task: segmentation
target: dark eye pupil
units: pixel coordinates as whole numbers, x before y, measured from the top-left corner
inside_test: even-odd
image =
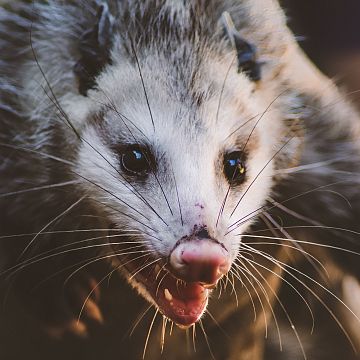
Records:
[[[124,171],[130,174],[139,175],[143,175],[147,174],[150,170],[150,165],[148,160],[146,156],[142,150],[138,149],[129,149],[122,154],[121,163],[122,161],[122,167]]]
[[[242,159],[243,157],[241,152],[234,152],[226,155],[224,159],[224,173],[228,181],[231,185],[236,185],[241,183],[244,179],[246,170]]]

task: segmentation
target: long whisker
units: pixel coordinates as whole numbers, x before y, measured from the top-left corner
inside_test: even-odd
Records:
[[[292,238],[292,236],[275,221],[266,211],[264,215],[273,225],[278,227],[279,231],[287,238],[293,239]],[[314,259],[305,252],[303,254],[304,256],[307,260],[313,267],[321,277],[324,277],[324,275],[317,264],[319,262],[315,261],[314,263]],[[296,242],[294,242],[295,247],[296,247],[302,250],[302,248],[300,244]],[[329,276],[324,266],[320,263],[321,268],[323,269],[328,276],[329,279]]]
[[[301,299],[304,303],[308,309],[311,316],[312,322],[311,332],[312,334],[315,326],[315,318],[312,310],[310,306],[302,294],[288,281],[283,277],[270,269],[267,268],[259,264],[257,265],[259,266],[266,270],[280,279],[296,292],[296,293]],[[244,246],[250,253],[254,253],[258,254],[256,249],[253,248],[249,246]],[[277,265],[277,260],[274,259],[273,263]],[[256,263],[254,260],[247,259],[251,262]],[[247,251],[243,251],[244,254]],[[284,269],[280,267],[280,269],[284,270]],[[262,252],[260,252],[264,254],[266,253]]]
[[[311,170],[323,167],[328,165],[332,165],[337,163],[348,159],[349,157],[348,156],[340,157],[323,161],[302,165],[285,169],[282,169],[275,171],[275,174],[291,174],[299,172]]]
[[[122,178],[124,178],[125,182],[129,183],[107,158],[88,141],[81,136],[71,121],[69,117],[63,109],[60,104],[47,77],[38,60],[37,55],[33,46],[32,37],[32,25],[31,23],[30,36],[30,42],[32,53],[38,68],[40,71],[45,82],[50,91],[51,95],[50,97],[44,88],[44,92],[59,111],[65,122],[73,131],[79,140],[85,143],[89,146],[109,164]],[[140,66],[134,47],[132,42],[132,46],[138,67],[145,94],[146,99],[150,113],[152,122],[154,127],[154,123],[150,106]],[[140,195],[138,191],[134,190],[123,183],[128,189],[148,206],[149,206],[151,210],[155,212],[163,222],[167,225],[163,219],[144,198]],[[171,213],[172,213],[171,209],[161,185],[159,184],[163,192]],[[124,204],[125,202],[117,198],[119,200]],[[136,211],[135,207],[131,209]],[[128,206],[130,204],[125,204]]]
[[[163,354],[165,342],[166,331],[168,319],[164,316],[163,315],[163,320],[161,332],[161,338],[160,342],[161,354]]]
[[[329,313],[336,322],[344,334],[347,338],[355,353],[356,353],[356,348],[350,336],[340,321],[334,313],[326,303],[308,286],[304,282],[299,279],[290,271],[287,269],[290,269],[298,273],[308,279],[312,282],[317,285],[331,296],[335,298],[338,301],[360,322],[359,318],[352,310],[349,306],[344,303],[341,299],[328,289],[324,286],[306,274],[291,266],[273,258],[272,256],[263,252],[256,250],[257,253],[272,262],[279,267],[293,278],[308,290],[324,307]],[[246,261],[252,262],[266,270],[270,270],[260,264],[248,259]]]
[[[103,277],[91,290],[85,299],[79,312],[77,319],[78,324],[81,320],[81,317],[86,305],[89,300],[91,296],[99,287],[102,283],[112,275],[112,273],[116,271],[118,269],[116,268],[115,268]]]
[[[154,131],[155,131],[155,125],[153,116],[145,84],[140,64],[139,59],[136,52],[133,40],[130,34],[129,35],[129,36],[131,47],[136,63],[140,78],[146,101],[150,116]],[[164,197],[170,212],[173,216],[173,212],[171,208],[170,204],[166,195],[163,187],[161,184],[155,171],[152,171],[153,174],[157,182]]]
[[[108,243],[104,244],[100,244],[83,247],[80,248],[70,249],[57,253],[49,255],[27,262],[24,263],[6,270],[0,274],[1,275],[3,275],[11,271],[13,272],[7,276],[9,277],[15,275],[19,272],[28,267],[46,260],[53,258],[58,257],[65,254],[84,250],[88,249],[92,249],[97,247],[101,247],[102,248],[108,246],[121,245],[121,243]],[[141,253],[147,253],[151,252],[150,250],[146,251],[142,251],[136,251],[117,254],[120,255],[125,255]],[[142,245],[138,245],[133,247],[134,248],[141,248],[144,246]]]
[[[182,226],[184,226],[184,222],[183,217],[182,208],[180,200],[178,188],[175,174],[174,173],[173,169],[172,168],[172,172],[174,180],[175,187],[177,199],[179,210],[181,222]]]
[[[154,229],[148,225],[132,216],[118,209],[117,209],[110,205],[95,199],[91,199],[91,200],[100,204],[114,211],[119,214],[123,215],[125,217],[129,218],[138,223],[149,229],[155,233],[156,233],[155,229]],[[152,235],[150,236],[153,237],[160,241],[161,242],[162,240]]]
[[[160,261],[161,261],[160,257],[159,259],[157,259],[149,263],[148,263],[145,265],[136,270],[136,272],[131,275],[130,280],[132,279],[138,274],[150,266]]]
[[[107,235],[96,237],[86,239],[79,241],[66,244],[56,247],[41,253],[37,254],[32,257],[27,259],[22,262],[15,265],[11,268],[7,268],[6,272],[10,271],[15,268],[22,267],[33,263],[31,262],[35,260],[40,261],[47,259],[42,257],[46,255],[51,254],[62,249],[71,248],[70,252],[71,251],[75,251],[92,248],[113,245],[122,245],[138,243],[135,241],[109,243],[90,245],[86,247],[76,247],[72,248],[72,246],[77,245],[95,240],[98,240],[106,238],[129,237],[134,237],[133,233],[128,234],[124,233],[124,234],[111,235]],[[64,255],[64,252],[58,252],[52,255],[55,256]],[[149,244],[149,241],[142,240],[139,244]],[[1,273],[0,275],[2,275],[5,273]]]
[[[100,102],[101,105],[115,112],[116,114],[121,120],[133,138],[136,143],[138,143],[138,141],[129,127],[126,122],[126,121],[130,123],[132,125],[146,138],[150,141],[146,135],[138,128],[134,122],[133,122],[123,114],[118,111],[116,106],[113,100],[108,96],[104,90],[100,88],[100,90],[105,96],[108,100],[110,102],[111,106],[107,104]],[[168,227],[168,225],[165,221],[160,215],[150,204],[144,197],[140,192],[138,192],[130,182],[115,168],[115,169],[120,176],[129,186],[133,188],[135,192],[142,201],[157,215],[162,222],[164,222]],[[148,159],[147,160],[149,163]]]
[[[277,207],[277,205],[273,205],[269,207],[268,205],[264,205],[252,211],[235,222],[228,227],[230,230],[224,235],[227,235],[238,228],[245,223],[248,222],[257,217],[265,211],[269,211]],[[337,185],[346,182],[348,182],[348,180],[343,180],[324,185],[318,186],[314,188],[300,193],[290,197],[279,203],[277,204],[282,204],[286,203],[290,201],[314,192],[327,187]],[[315,225],[319,225],[321,224],[317,224]]]
[[[0,146],[8,147],[14,149],[31,152],[42,156],[49,159],[63,163],[72,167],[76,165],[73,163],[68,161],[49,154],[34,150],[18,146],[8,144],[0,143]],[[114,208],[107,204],[105,204],[95,199],[91,200],[97,202],[104,206],[108,207],[120,214],[133,220],[154,231],[156,231],[150,227],[132,216],[119,210]],[[114,197],[121,202],[126,206],[131,206],[125,202],[121,199],[117,197],[108,190],[105,189],[99,185],[84,177],[72,170],[74,174],[82,178],[86,181],[89,182],[95,186],[106,192],[110,195]],[[138,213],[147,219],[144,214],[141,214],[138,210],[134,208],[134,211]]]
[[[278,246],[284,248],[288,248],[297,251],[310,257],[321,266],[321,267],[327,275],[329,277],[328,271],[326,269],[323,263],[313,255],[301,248],[300,248],[286,244],[274,242],[247,242],[244,244],[249,245],[269,245]]]
[[[202,331],[208,348],[210,355],[213,360],[217,360],[216,359],[212,351],[208,337],[208,335],[206,333],[202,320],[199,320],[199,324]]]
[[[157,298],[158,294],[158,293],[160,289],[161,284],[164,280],[168,274],[168,272],[165,272],[165,273],[160,280],[157,286],[155,294]],[[157,280],[159,273],[160,275],[160,270],[158,274],[157,274],[156,278]]]
[[[56,156],[42,152],[37,150],[33,150],[33,149],[20,146],[16,145],[9,144],[5,143],[0,143],[0,146],[16,150],[20,150],[26,152],[34,153],[35,154],[40,155],[48,159],[50,159],[66,165],[75,166],[75,163],[72,162],[65,159],[60,158]]]
[[[117,232],[120,230],[116,229],[108,229],[104,228],[100,229],[101,228],[97,229],[93,228],[95,229],[81,229],[67,230],[45,231],[38,235],[41,236],[49,235],[64,234],[74,234],[80,233],[101,232]],[[20,234],[8,235],[0,236],[0,240],[2,239],[15,238],[19,238],[27,236],[33,236],[39,233],[37,232],[33,233],[24,233]],[[127,233],[140,233],[139,230],[127,230]]]
[[[312,242],[304,240],[292,239],[283,238],[279,237],[278,238],[274,237],[258,235],[253,235],[247,234],[246,237],[253,238],[266,239],[270,239],[283,241],[296,242],[302,244],[310,245],[336,250],[360,256],[360,252],[353,251],[348,249],[335,246]],[[241,235],[243,234],[238,234],[239,235],[243,236]],[[249,243],[248,243],[246,244],[251,244]],[[256,243],[254,244],[259,244],[257,243]]]
[[[126,202],[122,199],[109,190],[100,185],[93,181],[73,171],[77,176],[88,182],[106,193],[110,195],[123,204],[138,214],[143,217],[147,220],[150,221],[148,217],[146,216],[140,211],[133,206]]]
[[[82,201],[84,200],[85,196],[83,196],[78,200],[68,207],[62,212],[49,222],[37,233],[27,245],[18,258],[18,261],[22,258],[27,251],[36,240],[41,233],[58,220],[64,216],[68,213],[74,208]]]
[[[64,119],[66,124],[71,128],[79,140],[85,143],[89,146],[109,164],[113,168],[118,172],[116,168],[107,160],[101,152],[94,148],[94,146],[89,143],[86,139],[84,139],[76,129],[69,117],[60,104],[48,79],[39,61],[38,60],[37,55],[33,46],[32,37],[32,25],[31,23],[30,36],[30,43],[32,52],[37,66],[50,92],[51,96],[48,93],[44,87],[42,87],[45,94],[55,107],[60,112],[61,116],[57,116],[61,119],[60,120]]]
[[[21,194],[39,191],[52,189],[64,187],[71,185],[77,184],[80,182],[78,181],[69,181],[60,183],[54,184],[52,184],[25,189],[17,191],[5,193],[0,194],[0,198],[3,198]]]
[[[101,168],[107,172],[107,173],[113,177],[123,185],[141,201],[153,211],[166,226],[168,226],[168,225],[165,221],[155,209],[151,205],[144,197],[123,175],[105,156],[88,141],[83,137],[79,136],[81,141],[86,144],[106,162],[117,174],[124,181],[120,181],[117,177],[116,179],[113,174],[108,171],[107,169],[103,168]],[[74,173],[79,176],[81,176],[74,171],[71,171]],[[86,180],[88,179],[83,178]]]
[[[239,307],[239,302],[237,294],[235,287],[235,282],[234,275],[235,274],[231,273],[232,279],[232,281],[230,281],[232,288],[232,289],[231,293],[234,294],[236,302],[237,307]]]
[[[275,153],[266,163],[261,169],[260,171],[251,182],[240,198],[232,212],[231,211],[230,217],[233,216],[233,215],[240,204],[250,189],[259,177],[268,166],[274,159],[289,143],[293,138],[294,137],[290,137]],[[233,226],[235,224],[233,224],[229,226]]]
[[[270,299],[264,286],[263,285],[257,278],[248,268],[245,264],[240,261],[242,266],[240,266],[236,263],[233,264],[234,267],[243,274],[243,275],[247,280],[254,290],[256,294],[260,304],[264,318],[265,330],[265,338],[269,337],[268,336],[268,320],[266,314],[264,303],[260,295],[255,286],[251,280],[251,279],[255,280],[255,282],[258,286],[265,299],[268,304],[273,317],[276,324],[278,324],[278,322],[272,307]],[[281,343],[281,338],[279,329],[278,325],[276,325],[278,330],[280,345]],[[249,278],[246,274],[250,275],[250,280]]]
[[[31,258],[27,259],[21,263],[14,266],[13,268],[23,268],[30,265],[55,257],[63,255],[68,253],[75,252],[83,250],[99,248],[104,248],[114,246],[134,245],[130,248],[140,248],[145,245],[149,245],[152,243],[143,240],[139,241],[115,242],[108,242],[100,244],[94,244],[85,246],[77,247],[71,247],[83,243],[87,243],[94,240],[104,239],[104,236],[102,237],[91,238],[80,241],[76,243],[71,243],[64,245],[58,247],[41,253],[36,255]],[[57,252],[55,251],[59,250],[67,248],[71,248],[63,251]],[[118,237],[122,237],[119,235],[113,235],[112,238]],[[129,235],[124,234],[125,238]],[[46,255],[51,254],[50,257]],[[11,270],[10,268],[5,271]],[[129,247],[126,248],[129,249]]]
[[[249,123],[255,119],[262,114],[260,113],[259,113],[255,115],[250,117],[250,118],[243,122],[233,131],[225,138],[224,142],[225,142],[230,138],[237,132],[240,130]]]
[[[134,324],[129,334],[129,336],[130,338],[133,334],[135,330],[140,323],[141,321],[153,306],[153,304],[150,304],[146,309],[139,317]]]
[[[142,359],[145,359],[146,352],[150,336],[151,332],[152,329],[157,315],[159,311],[160,310],[156,308],[156,310],[153,318],[151,322],[147,336],[145,341],[143,354]]]
[[[33,289],[34,290],[40,287],[45,283],[54,278],[55,278],[61,274],[67,272],[67,271],[79,266],[83,265],[87,266],[92,264],[98,261],[105,260],[112,257],[114,254],[113,250],[111,252],[106,254],[106,255],[103,254],[88,258],[63,268],[47,277],[37,284]],[[119,256],[125,256],[129,254],[129,252],[124,252],[122,253],[117,253],[114,255]],[[130,248],[126,250],[132,250],[132,248]]]
[[[114,112],[120,119],[129,132],[135,140],[135,135],[134,137],[133,133],[127,123],[131,124],[140,134],[150,142],[150,140],[144,132],[137,126],[135,122],[130,119],[124,114],[119,111],[114,101],[110,95],[98,84],[97,87],[98,89],[105,97],[108,100],[109,104],[106,103],[94,98],[89,97],[94,103],[98,103],[99,104],[103,107]]]
[[[99,257],[94,260],[91,261],[80,267],[69,275],[64,282],[64,286],[68,285],[67,284],[71,279],[73,277],[79,272],[83,269],[94,263],[111,258],[121,256],[126,256],[134,254],[143,253],[143,254],[128,261],[122,264],[121,263],[121,267],[124,267],[129,263],[133,261],[137,260],[146,256],[149,256],[151,253],[150,249],[149,251],[139,252],[141,251],[136,251],[124,253],[119,253],[113,252],[112,254]]]
[[[271,107],[285,92],[286,91],[283,91],[273,99],[260,116],[259,118],[254,125],[246,141],[242,150],[243,154],[256,128],[260,122],[266,114]]]
[[[123,185],[141,201],[152,210],[167,227],[168,225],[165,221],[160,215],[153,207],[144,197],[145,196],[141,195],[139,191],[134,188],[134,187],[112,163],[99,151],[86,140],[82,138],[83,141],[87,144],[98,154],[116,171],[117,175],[119,175],[123,181],[119,182]],[[110,172],[105,169],[103,170],[107,171],[112,177],[114,177]],[[116,180],[119,181],[118,177]]]
[[[277,96],[273,99],[260,116],[258,120],[255,123],[242,149],[242,153],[244,153],[246,148],[255,129],[264,116],[269,110],[271,107],[276,101],[284,92],[282,92]],[[228,188],[220,209],[218,215],[217,219],[216,226],[218,226],[219,220],[225,208],[226,204],[231,188],[231,183]],[[259,114],[254,116],[241,125],[226,138],[226,140],[239,130],[248,123],[258,116]],[[238,205],[237,205],[234,210],[230,216],[232,216],[236,209]],[[235,176],[235,171],[234,174]]]
[[[307,360],[307,357],[301,339],[295,326],[285,307],[281,300],[280,300],[278,296],[266,279],[253,264],[251,260],[245,257],[241,258],[249,263],[249,264],[258,274],[265,282],[276,299],[278,303],[282,309],[298,341],[304,360]],[[258,263],[254,262],[256,265],[260,265]],[[265,266],[265,270],[269,270],[266,268]]]
[[[242,270],[237,268],[235,270],[231,269],[230,270],[230,271],[236,279],[240,282],[242,287],[244,287],[246,291],[248,294],[250,301],[251,302],[254,314],[254,322],[256,321],[257,317],[256,309],[255,304],[249,289],[244,282],[238,272]],[[246,275],[242,272],[240,273],[250,282]]]
[[[30,41],[30,45],[33,57],[38,68],[51,94],[52,98],[50,96],[50,98],[54,103],[56,107],[64,118],[67,124],[71,128],[79,140],[81,138],[80,137],[79,133],[70,120],[66,113],[63,109],[58,101],[56,96],[50,83],[38,59],[35,49],[33,45],[32,33],[33,31],[33,20],[31,23],[29,35]],[[44,90],[46,95],[48,94],[47,93],[45,89]]]
[[[129,33],[129,36],[131,47],[136,63],[139,74],[140,77],[143,90],[150,116],[154,131],[155,131],[155,124],[151,108],[144,80],[140,64],[135,48],[134,43],[132,38]]]
[[[305,273],[304,273],[288,264],[282,262],[278,260],[275,261],[279,264],[280,264],[286,268],[288,268],[300,274],[318,286],[329,294],[342,304],[356,319],[360,324],[360,318],[353,312],[351,308],[347,305],[336,295],[319,282],[315,280],[310,276]],[[269,259],[271,258],[269,255]]]
[[[216,122],[218,122],[221,105],[223,95],[225,88],[226,82],[228,78],[230,72],[236,59],[236,54],[232,59],[232,60],[227,70],[221,89],[220,93],[219,98],[216,115]]]
[[[206,312],[214,323],[225,336],[229,339],[231,339],[231,337],[219,323],[207,308],[206,311]]]
[[[196,323],[194,323],[192,327],[192,335],[193,349],[194,353],[198,352],[196,350]]]
[[[276,208],[277,208],[294,217],[300,220],[304,221],[309,224],[316,225],[322,225],[322,224],[315,220],[298,213],[298,212],[295,211],[290,209],[287,207],[282,203],[280,203],[275,200],[271,198],[269,198],[269,199],[273,205],[274,204]],[[317,191],[321,191],[323,189],[317,189]]]

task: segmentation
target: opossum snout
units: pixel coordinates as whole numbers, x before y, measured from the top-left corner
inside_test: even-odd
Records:
[[[222,244],[210,239],[201,239],[197,238],[182,242],[174,248],[170,256],[170,267],[175,276],[187,282],[196,282],[201,283],[205,286],[210,286],[215,285],[221,277],[227,273],[231,265],[230,256],[228,252]]]

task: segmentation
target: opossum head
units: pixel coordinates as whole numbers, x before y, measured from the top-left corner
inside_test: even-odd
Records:
[[[158,307],[161,313],[179,325],[187,327],[199,320],[205,310],[211,290],[228,273],[241,245],[241,238],[262,208],[272,189],[276,157],[283,147],[285,130],[282,115],[277,104],[268,111],[279,95],[270,88],[263,88],[245,71],[239,71],[239,49],[233,47],[222,34],[221,28],[215,38],[188,23],[185,16],[177,22],[172,15],[165,21],[159,16],[158,21],[166,22],[160,33],[146,29],[147,36],[137,36],[128,22],[126,30],[116,24],[105,8],[101,8],[95,20],[96,25],[82,37],[81,54],[75,67],[79,94],[74,101],[66,101],[68,114],[84,114],[74,172],[82,181],[82,187],[106,220],[111,231],[107,239],[114,251],[109,258],[141,295]],[[103,55],[106,47],[106,56],[96,57],[98,49]]]

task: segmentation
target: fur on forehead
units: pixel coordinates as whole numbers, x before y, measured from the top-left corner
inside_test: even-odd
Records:
[[[200,67],[185,69],[190,73],[195,72],[191,83],[187,83],[185,79],[179,77],[184,69],[175,66],[166,59],[150,53],[141,64],[141,71],[150,106],[155,128],[159,132],[174,133],[174,129],[180,129],[197,135],[213,133],[218,134],[219,140],[224,141],[234,131],[232,138],[245,138],[259,116],[263,117],[256,128],[274,135],[278,134],[282,124],[274,118],[279,116],[278,105],[275,100],[271,110],[262,115],[276,95],[270,90],[254,92],[254,85],[245,75],[237,73],[236,66],[233,62],[233,54],[229,53],[226,57],[218,58],[209,56]],[[139,71],[135,64],[127,61],[123,61],[108,67],[98,80],[98,90],[91,91],[89,96],[100,109],[101,104],[106,104],[106,122],[115,130],[128,132],[128,127],[139,135],[139,131],[151,136],[154,130]],[[242,123],[245,124],[240,131],[234,132]]]
[[[123,1],[120,6],[118,1],[108,0],[109,8],[115,19],[114,33],[116,37],[112,54],[112,62],[120,67],[128,62],[134,65],[134,60],[128,36],[131,35],[144,67],[148,66],[153,72],[153,78],[157,81],[162,79],[168,90],[184,101],[196,103],[204,97],[218,96],[230,62],[235,53],[223,33],[219,21],[223,11],[230,11],[236,26],[242,32],[253,20],[251,14],[243,14],[250,9],[234,0],[191,1],[182,3],[173,1],[153,0],[135,2],[131,1]],[[34,46],[42,66],[51,84],[56,84],[56,93],[64,93],[60,101],[76,124],[81,125],[88,114],[96,108],[93,102],[78,95],[77,90],[73,87],[76,82],[71,71],[65,75],[71,79],[57,77],[60,71],[50,71],[51,69],[72,68],[73,62],[78,56],[74,39],[80,38],[82,33],[93,26],[97,8],[101,2],[97,1],[76,2],[70,1],[65,4],[55,0],[50,0],[51,6],[39,5],[39,15],[41,9],[41,22],[34,25],[33,36]],[[249,95],[253,85],[247,82],[243,75],[235,74],[236,66],[235,63],[222,97],[229,100],[229,94],[237,92],[239,104]],[[108,90],[106,75],[109,80],[113,69],[107,67],[97,80],[100,89]],[[202,80],[212,76],[216,82],[215,90],[209,87],[210,81],[197,82],[198,87],[188,86],[194,77]],[[139,75],[134,66],[130,75],[139,82],[135,85],[139,95],[141,92]],[[39,73],[32,81],[26,79],[26,84],[44,83]],[[258,47],[260,52],[264,51],[257,42],[257,31],[249,37]],[[80,20],[75,17],[80,2],[84,17]],[[43,34],[54,39],[52,43],[43,44],[42,39]],[[215,61],[222,63],[223,72],[219,72],[219,67],[214,71],[210,70],[215,66]],[[164,74],[155,79],[156,65]],[[159,88],[148,90],[154,98],[159,92]],[[68,49],[66,57],[63,52],[59,53],[59,42],[62,48]],[[65,18],[67,26],[65,33],[63,24]],[[221,124],[223,125],[231,124],[231,119]],[[131,101],[131,94],[124,92],[123,96],[129,96]],[[115,81],[120,81],[121,77],[114,76]],[[57,10],[55,19],[51,12]],[[265,97],[271,101],[273,94]],[[118,91],[116,98],[122,100]],[[186,93],[193,90],[191,97]],[[39,91],[29,91],[29,93],[35,94]],[[182,61],[183,65],[175,69]],[[268,86],[270,81],[264,80]],[[26,73],[33,74],[32,70]],[[200,69],[206,69],[203,73]],[[119,83],[119,89],[123,85]],[[231,82],[235,85],[230,87]]]

